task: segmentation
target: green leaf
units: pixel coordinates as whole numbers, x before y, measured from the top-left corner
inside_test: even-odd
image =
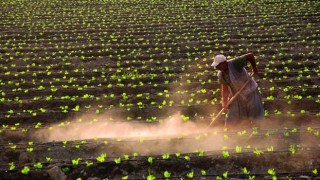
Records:
[[[106,153],[103,153],[95,159],[99,162],[104,162],[106,157]]]
[[[148,160],[147,160],[151,165],[153,162],[153,158],[152,157],[148,157]]]
[[[46,157],[46,162],[51,162],[52,160],[52,158],[48,157]]]
[[[41,162],[38,162],[34,164],[34,167],[38,169],[41,169],[43,166]]]
[[[115,158],[114,161],[116,164],[120,164],[121,162],[121,157],[117,157],[119,158]]]
[[[268,169],[268,171],[267,171],[269,175],[275,176],[276,174],[275,170],[273,169]]]
[[[315,169],[313,171],[312,169],[312,173],[315,175],[318,175],[318,171],[319,170]]]
[[[72,163],[75,167],[76,166],[78,165],[80,160],[82,159],[80,158],[76,158],[78,159],[72,159]]]
[[[192,171],[188,173],[187,172],[187,177],[192,178],[194,177],[194,172]]]
[[[226,180],[228,177],[228,171],[227,171],[223,173],[223,176]]]
[[[170,157],[170,155],[168,153],[164,153],[162,156],[163,159],[169,159]]]
[[[154,175],[150,174],[147,176],[147,180],[155,180],[156,178]]]
[[[222,152],[224,158],[228,158],[230,155],[228,151],[225,150],[223,151]]]
[[[124,160],[129,160],[129,155],[124,154],[123,157],[124,155]]]
[[[205,170],[201,170],[201,175],[205,176],[206,175],[206,171]]]
[[[10,166],[9,170],[11,171],[15,169],[15,167],[14,162],[10,162],[9,164]]]
[[[185,157],[184,155],[184,159],[188,161],[190,161],[190,157],[186,155]]]
[[[87,167],[89,167],[93,165],[93,162],[87,161],[85,162]]]
[[[292,154],[296,154],[294,153],[296,152],[295,145],[290,145],[290,148],[289,149]]]
[[[60,169],[66,174],[70,172],[70,168],[68,167],[64,167]]]
[[[242,151],[242,147],[238,146],[236,146],[236,153],[241,153]]]
[[[170,178],[171,174],[170,172],[166,171],[164,173],[164,177],[166,178]]]
[[[245,166],[243,169],[242,167],[242,171],[244,175],[245,173],[246,175],[250,173]]]
[[[25,166],[24,167],[21,171],[22,174],[27,175],[29,173],[30,169],[29,167]]]

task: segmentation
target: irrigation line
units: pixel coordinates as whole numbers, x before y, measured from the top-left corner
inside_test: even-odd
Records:
[[[136,156],[127,160],[121,160],[127,162],[133,161],[134,162],[138,162],[147,161],[148,157],[152,156],[154,161],[155,160],[160,161],[164,161],[179,160],[186,161],[184,157],[186,156],[190,156],[190,159],[197,157],[200,158],[213,158],[217,156],[222,159],[222,151],[226,151],[230,152],[230,156],[237,155],[254,155],[253,150],[255,149],[251,148],[250,151],[248,150],[238,153],[233,149],[210,151],[205,151],[205,155],[201,156],[196,153],[183,153],[178,157],[174,154],[169,154],[169,159],[166,159],[162,158],[162,155],[144,155]],[[288,153],[292,154],[294,157],[296,154],[303,153],[308,153],[310,156],[309,152],[316,152],[320,153],[320,147],[303,147],[308,149],[306,149],[301,150],[297,149],[295,153],[293,155],[292,153],[288,148],[280,150],[268,151],[262,151],[262,154],[256,156],[259,156],[268,155],[272,154],[283,153],[287,154]],[[113,159],[118,158],[122,156],[111,156],[105,159],[108,159],[104,162],[94,162],[97,158],[84,158],[86,159],[81,158],[79,165],[86,165],[85,161],[89,161],[92,162],[92,161],[96,164],[113,163],[115,163]],[[40,162],[43,164],[64,163],[66,163],[66,165],[72,161],[70,160],[66,161],[65,159],[55,159],[51,162]],[[7,167],[10,165],[6,164],[0,164],[1,167]],[[32,166],[34,164],[30,163],[28,163],[23,166],[28,165]],[[19,164],[16,165],[19,166]],[[133,158],[138,158],[136,159]]]
[[[164,136],[160,136],[138,137],[140,136],[134,137],[117,137],[121,139],[120,141],[113,138],[97,138],[96,140],[90,139],[71,140],[67,140],[68,146],[73,145],[84,145],[100,143],[104,141],[108,141],[110,143],[116,144],[120,144],[128,142],[137,142],[142,139],[145,143],[156,141],[154,142],[161,141],[184,140],[193,140],[197,137],[204,138],[216,137],[220,135],[227,135],[231,138],[234,137],[246,139],[250,140],[252,138],[264,138],[268,140],[286,140],[296,136],[300,137],[303,134],[307,134],[317,137],[319,137],[313,133],[314,131],[318,132],[320,129],[320,127],[315,127],[310,131],[302,129],[298,129],[294,132],[291,132],[295,129],[278,129],[274,130],[272,129],[264,131],[259,131],[258,134],[253,134],[253,132],[247,132],[243,135],[238,135],[243,131],[223,132],[225,131],[205,132],[192,133],[180,134],[176,134]],[[0,147],[9,147],[13,145],[27,147],[33,147],[39,146],[37,147],[57,146],[61,145],[63,141],[39,142],[35,138],[35,141],[26,139],[25,141],[29,141],[33,142],[33,145],[27,145],[27,142],[23,143],[13,143],[12,145],[8,144],[0,143]],[[283,135],[288,132],[288,136]],[[22,133],[18,131],[17,133]]]
[[[49,127],[44,127],[56,124],[58,123],[43,123],[40,127],[36,128],[35,128],[36,124],[37,123],[33,123],[33,125],[28,125],[23,124],[22,126],[15,126],[16,130],[15,131],[26,129],[28,130],[30,129],[45,129]],[[160,123],[160,121],[154,121],[150,122],[139,120],[134,120],[130,121],[122,120],[114,122],[110,120],[106,120],[108,121],[101,121],[108,123],[108,122],[113,123],[129,123],[127,122],[134,123],[148,124],[155,123]],[[276,117],[276,118],[280,117],[284,117],[288,116],[291,117],[291,115],[289,114],[282,114],[280,115],[270,114],[268,118],[266,119],[272,119],[272,117]],[[313,116],[317,114],[319,112],[315,110],[316,111],[310,111],[306,114],[312,116]],[[141,108],[138,109],[154,109],[154,108],[158,109],[157,105],[153,107],[149,107]],[[291,113],[298,115],[307,115],[305,114],[301,114],[300,111],[294,111]],[[200,120],[209,122],[213,119],[211,118],[203,118]],[[2,128],[2,131],[12,131],[9,126],[8,128]],[[169,108],[182,108],[186,106],[184,106],[172,106]],[[73,113],[77,114],[80,113],[85,113],[83,112],[70,112]],[[114,107],[112,108],[115,109],[122,109],[124,108]],[[76,122],[80,124],[83,124],[88,122]],[[198,106],[207,106],[205,105],[195,105]],[[192,120],[192,118],[196,118],[195,117],[191,117],[191,122]],[[3,112],[4,113],[0,113],[1,114],[7,114]],[[139,108],[137,107],[132,107],[135,108]],[[95,111],[93,110],[92,110],[93,113]],[[86,112],[90,112],[90,111],[86,111]],[[51,113],[53,112],[49,112],[47,113]],[[14,125],[10,126],[13,127],[13,126]]]

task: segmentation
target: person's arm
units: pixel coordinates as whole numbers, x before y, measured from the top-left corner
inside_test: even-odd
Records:
[[[251,53],[248,53],[245,55],[247,60],[250,62],[252,70],[254,75],[258,75],[258,70],[256,64],[255,58],[253,54],[254,53],[249,52]]]
[[[229,108],[227,107],[229,94],[228,86],[223,84],[221,84],[221,88],[222,102],[222,107],[225,109]]]

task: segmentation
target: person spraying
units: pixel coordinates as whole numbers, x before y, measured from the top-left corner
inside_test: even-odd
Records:
[[[227,111],[225,122],[225,128],[233,128],[245,121],[253,124],[258,127],[264,119],[264,109],[259,91],[258,90],[258,84],[249,75],[245,67],[249,61],[250,62],[254,76],[258,74],[258,70],[256,66],[256,62],[253,53],[248,53],[242,56],[229,60],[227,60],[225,56],[221,54],[214,57],[214,62],[210,65],[214,67],[218,70],[217,76],[218,80],[221,85],[222,105],[223,109]],[[235,95],[237,96],[232,99],[232,102],[228,103],[228,101]]]

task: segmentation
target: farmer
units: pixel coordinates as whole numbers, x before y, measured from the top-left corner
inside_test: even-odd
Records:
[[[229,60],[228,61],[224,55],[218,55],[214,57],[214,61],[211,66],[215,67],[219,71],[217,75],[220,85],[221,83],[222,106],[227,111],[227,115],[225,121],[225,127],[232,128],[239,124],[244,120],[253,124],[259,127],[260,122],[264,119],[264,109],[258,89],[258,85],[254,80],[249,77],[248,73],[244,67],[246,66],[248,61],[250,62],[254,76],[258,74],[254,55],[252,53],[248,53],[242,56]],[[249,83],[245,86],[239,94],[229,106],[227,106],[229,99],[241,89],[245,82],[250,79]]]

